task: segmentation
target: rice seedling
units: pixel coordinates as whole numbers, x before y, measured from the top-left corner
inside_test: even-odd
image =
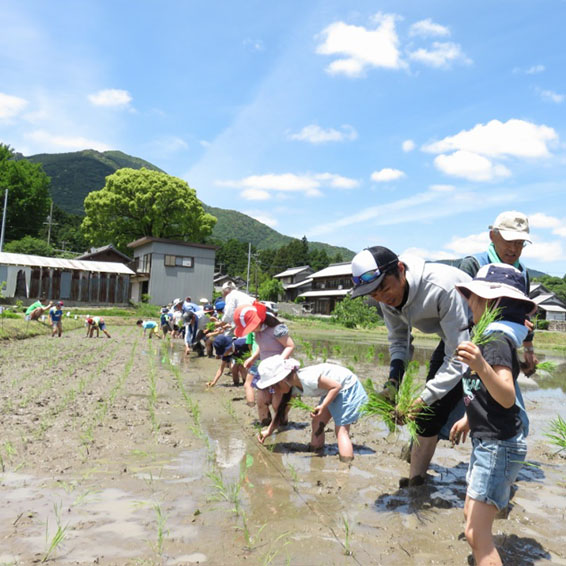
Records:
[[[267,525],[267,523],[265,523],[260,527],[255,535],[252,535],[249,529],[247,517],[247,514],[242,510],[240,514],[242,521],[242,526],[235,528],[242,531],[246,542],[246,549],[249,551],[253,550],[258,538],[263,530]]]
[[[297,470],[292,464],[288,464],[287,468],[291,477],[291,480],[296,483],[297,482],[299,481],[299,478]]]
[[[566,421],[559,415],[549,423],[549,428],[545,435],[549,439],[550,443],[559,448],[558,452],[566,451]]]
[[[375,357],[375,347],[374,345],[370,345],[367,349],[365,356],[366,357],[366,361],[369,363],[373,362],[373,361]]]
[[[52,538],[49,540],[49,520],[46,521],[46,542],[48,546],[47,550],[41,561],[42,563],[47,561],[50,557],[63,542],[65,538],[68,526],[68,522],[64,527],[61,525],[60,512],[61,504],[58,506],[55,504],[53,505],[57,528]]]
[[[163,553],[163,544],[165,535],[168,534],[168,529],[167,531],[165,527],[166,523],[166,515],[162,511],[161,507],[158,503],[154,503],[153,508],[156,514],[157,528],[157,535],[156,546],[157,554],[161,556]]]
[[[385,354],[383,352],[379,352],[377,356],[379,365],[383,365],[384,363],[385,358]]]
[[[342,350],[341,345],[334,345],[332,348],[333,353],[335,357],[340,357]]]
[[[289,406],[293,408],[304,410],[310,413],[314,412],[314,407],[307,404],[302,401],[301,397],[292,397],[289,402]]]
[[[376,392],[371,381],[366,380],[365,385],[368,390],[368,401],[361,408],[362,415],[369,416],[376,416],[382,420],[391,432],[396,432],[399,425],[406,425],[408,434],[413,441],[417,441],[418,427],[415,421],[417,415],[422,416],[423,412],[427,413],[428,407],[417,403],[422,387],[414,381],[419,366],[414,364],[409,366],[398,390],[391,400],[385,397],[382,393]]]
[[[497,307],[494,305],[487,305],[483,313],[478,322],[474,325],[473,332],[471,339],[472,343],[479,347],[487,344],[497,337],[492,333],[486,334],[489,325],[500,319],[502,310],[501,308]]]
[[[557,367],[557,363],[556,363],[552,361],[545,361],[537,363],[536,367],[536,371],[543,371],[549,373],[551,373],[555,371]]]
[[[346,556],[350,556],[353,554],[350,548],[350,539],[351,531],[350,526],[348,520],[346,516],[342,517],[344,527],[345,535],[344,547],[345,551],[344,553]]]
[[[290,542],[289,538],[291,533],[285,532],[277,537],[274,541],[272,541],[270,550],[263,556],[262,566],[270,566],[273,562],[273,561],[277,556]],[[290,565],[290,559],[288,556],[286,564]]]

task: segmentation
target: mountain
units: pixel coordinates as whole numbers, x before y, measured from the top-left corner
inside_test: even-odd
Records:
[[[218,220],[212,234],[212,238],[217,238],[224,241],[233,238],[245,242],[250,242],[258,249],[269,249],[278,248],[291,242],[294,238],[283,235],[262,223],[244,214],[237,211],[213,207],[203,204],[205,211],[215,216]],[[344,261],[351,260],[355,253],[348,249],[319,242],[309,242],[309,250],[325,250],[328,255],[333,256],[338,252],[342,255]]]
[[[158,167],[142,159],[130,156],[120,151],[110,151],[100,152],[93,150],[86,150],[77,152],[56,154],[39,154],[26,157],[30,162],[42,164],[44,171],[51,179],[51,192],[54,203],[67,212],[84,215],[83,203],[86,196],[89,192],[100,189],[104,186],[106,177],[118,169],[126,167],[136,169],[144,168],[161,171]]]
[[[84,150],[79,152],[52,154],[38,154],[26,157],[30,162],[42,164],[44,171],[51,179],[51,193],[54,203],[67,212],[84,215],[83,200],[89,192],[103,188],[105,184],[105,178],[119,169],[126,167],[136,169],[145,168],[163,172],[160,168],[140,158],[134,157],[119,151],[110,151],[100,152],[93,150]],[[218,218],[212,237],[223,241],[234,238],[244,242],[250,242],[259,249],[277,248],[289,243],[293,238],[283,235],[258,221],[240,212],[208,206],[203,203],[205,210]],[[346,248],[333,246],[319,242],[308,242],[311,250],[324,249],[331,258],[339,252],[345,261],[351,259],[355,253]],[[19,153],[16,158],[24,158]]]

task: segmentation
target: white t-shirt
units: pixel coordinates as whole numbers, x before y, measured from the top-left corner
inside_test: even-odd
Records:
[[[318,387],[318,381],[321,376],[326,377],[338,383],[342,386],[342,391],[351,387],[356,383],[357,377],[347,368],[335,364],[327,363],[323,363],[304,368],[298,370],[298,377],[303,388],[302,392],[296,387],[293,388],[293,394],[314,397],[319,397],[326,394],[329,390]]]
[[[225,305],[224,314],[222,318],[223,322],[233,323],[233,319],[236,308],[242,305],[246,305],[253,304],[254,299],[245,293],[241,291],[237,290],[232,290],[226,297],[225,301]]]

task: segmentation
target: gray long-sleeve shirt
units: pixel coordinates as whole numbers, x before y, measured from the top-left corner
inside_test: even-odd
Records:
[[[445,356],[444,361],[434,378],[427,383],[421,397],[428,406],[445,395],[460,381],[467,366],[452,358],[457,346],[461,341],[469,340],[468,326],[470,322],[470,315],[466,301],[455,288],[456,284],[470,281],[470,277],[459,269],[442,264],[426,263],[420,258],[406,255],[399,258],[406,266],[406,275],[409,286],[409,293],[406,302],[401,309],[381,304],[385,323],[388,329],[390,360],[399,359],[406,363],[410,360],[412,353],[411,344],[412,340],[411,329],[415,328],[427,334],[437,334],[445,343]]]

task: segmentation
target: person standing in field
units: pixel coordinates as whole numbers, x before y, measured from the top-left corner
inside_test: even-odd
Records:
[[[238,306],[249,304],[253,304],[254,299],[245,293],[238,290],[233,282],[228,281],[223,284],[222,289],[223,296],[225,303],[222,319],[221,319],[225,329],[226,330],[232,331],[234,326],[234,312]]]
[[[353,297],[370,296],[381,305],[381,310],[388,332],[390,359],[389,378],[385,384],[382,395],[393,400],[413,352],[411,330],[415,328],[427,334],[437,334],[441,340],[431,359],[425,387],[417,402],[428,406],[426,413],[416,418],[418,430],[417,442],[412,444],[409,478],[401,478],[400,487],[422,485],[425,481],[428,468],[435,451],[440,432],[449,420],[451,414],[462,398],[461,379],[465,369],[462,363],[452,356],[458,344],[469,339],[470,314],[466,302],[456,289],[454,285],[468,282],[471,278],[457,268],[438,263],[426,263],[418,257],[404,256],[399,257],[389,249],[381,246],[373,246],[358,253],[352,260]]]
[[[487,251],[464,258],[460,263],[459,268],[474,278],[481,267],[490,263],[512,265],[520,271],[523,277],[525,293],[528,295],[530,291],[530,281],[528,270],[520,260],[524,247],[531,242],[528,218],[525,214],[517,211],[506,211],[498,215],[490,229],[489,236],[491,241]],[[534,350],[533,340],[535,334],[531,331],[527,335],[523,344],[523,358],[522,371],[527,376],[532,375],[536,370],[537,359]]]
[[[464,509],[466,523],[465,534],[477,566],[500,566],[502,562],[493,540],[492,527],[497,513],[508,506],[511,488],[525,460],[527,449],[520,410],[516,402],[515,384],[520,371],[517,349],[524,341],[528,331],[525,325],[526,317],[536,311],[536,305],[524,292],[523,274],[512,266],[501,264],[490,264],[480,268],[474,280],[456,287],[469,303],[476,325],[487,308],[499,308],[501,312],[496,321],[490,324],[484,333],[493,339],[480,346],[468,341],[458,344],[456,357],[469,367],[463,379],[463,387],[466,415],[451,428],[450,439],[457,444],[470,433],[473,447],[467,477],[467,491]]]
[[[61,337],[62,335],[62,320],[63,312],[62,310],[63,302],[59,301],[56,306],[52,306],[49,312],[49,316],[50,322],[52,329],[52,337],[56,336]]]

